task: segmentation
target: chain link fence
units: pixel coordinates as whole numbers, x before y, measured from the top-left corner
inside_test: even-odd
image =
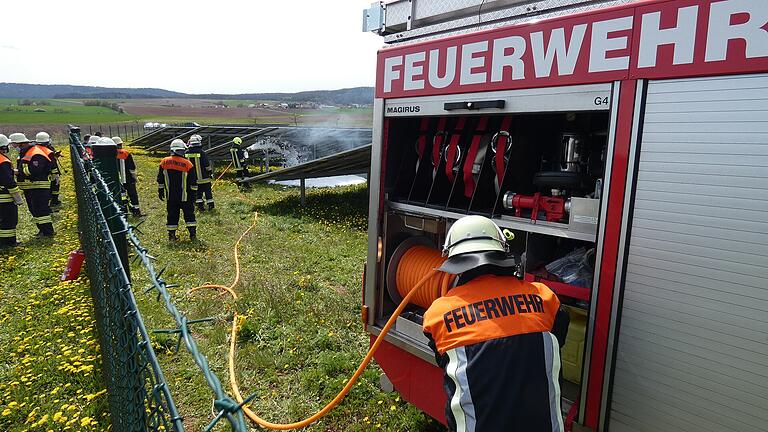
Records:
[[[72,167],[78,206],[78,226],[81,244],[85,254],[103,360],[103,376],[107,390],[113,431],[183,431],[184,427],[161,369],[137,305],[128,272],[127,247],[133,249],[135,257],[148,274],[152,284],[148,291],[155,290],[178,325],[177,329],[166,330],[162,332],[177,334],[198,365],[214,394],[214,407],[218,412],[205,430],[210,430],[224,418],[234,431],[248,431],[240,405],[222,390],[220,381],[210,369],[205,358],[198,350],[187,326],[210,319],[190,320],[179,312],[173,303],[167,288],[172,287],[162,279],[162,273],[155,270],[152,257],[136,235],[138,228],[129,224],[121,206],[115,200],[115,188],[119,191],[120,185],[110,181],[110,173],[101,172],[98,155],[87,156],[81,142],[79,127],[71,127],[69,133]]]

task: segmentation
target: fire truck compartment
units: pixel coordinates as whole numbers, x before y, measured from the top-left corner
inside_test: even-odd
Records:
[[[428,248],[436,258],[452,223],[470,213],[489,217],[506,231],[511,254],[521,259],[515,275],[527,280],[543,282],[556,292],[572,318],[563,352],[563,405],[567,407],[577,400],[582,379],[586,327],[595,266],[595,252],[611,120],[609,86],[588,86],[587,90],[563,90],[562,106],[553,102],[552,89],[508,92],[515,97],[493,103],[504,108],[474,110],[466,108],[468,103],[478,103],[490,97],[481,95],[460,95],[441,99],[440,107],[428,97],[404,101],[387,101],[387,107],[419,106],[418,110],[397,109],[387,114],[382,165],[384,173],[384,207],[381,235],[381,259],[379,265],[373,324],[369,329],[375,335],[397,307],[407,289],[398,285],[398,268],[412,247]],[[426,305],[410,304],[399,317],[388,339],[398,347],[430,363],[434,363],[434,356],[420,330]],[[590,102],[579,95],[589,94]],[[545,105],[538,97],[548,97]],[[530,111],[524,111],[527,99]]]

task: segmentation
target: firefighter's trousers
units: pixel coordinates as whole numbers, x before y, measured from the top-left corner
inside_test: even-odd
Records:
[[[174,231],[178,229],[180,213],[183,212],[184,219],[186,227],[191,232],[195,232],[196,222],[194,204],[194,202],[190,200],[186,201],[175,201],[167,200],[167,227],[168,231]]]
[[[136,183],[127,183],[122,185],[127,196],[125,203],[132,214],[136,214],[140,213],[140,207],[139,198],[136,187]]]
[[[50,205],[50,189],[45,188],[24,189],[24,194],[29,210],[33,217],[33,221],[37,226],[41,235],[46,236],[54,236],[54,231],[52,221]]]
[[[0,204],[0,247],[5,246],[15,246],[16,242],[16,228],[18,221],[18,208],[16,204],[12,202],[4,202]]]
[[[198,183],[198,187],[197,194],[196,204],[199,210],[203,211],[206,204],[208,209],[209,210],[213,210],[215,205],[212,193],[212,185],[211,181],[206,183]]]
[[[50,202],[50,206],[56,206],[62,204],[59,198],[60,188],[60,179],[56,179],[51,181],[50,191],[51,195]]]

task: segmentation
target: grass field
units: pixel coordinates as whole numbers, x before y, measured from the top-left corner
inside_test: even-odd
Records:
[[[182,242],[170,245],[166,239],[164,204],[157,199],[155,181],[158,159],[132,149],[139,168],[142,208],[149,214],[142,226],[142,241],[158,259],[158,268],[168,267],[163,277],[182,286],[173,290],[174,301],[189,318],[216,317],[214,322],[195,325],[192,329],[200,347],[228,391],[229,383],[226,371],[227,338],[233,309],[246,316],[238,336],[237,373],[242,394],[258,393],[252,408],[270,421],[295,421],[313,413],[334,397],[364,355],[369,340],[360,323],[360,284],[366,244],[367,190],[360,187],[309,191],[305,208],[298,205],[298,190],[259,184],[242,195],[226,176],[214,189],[217,212],[198,215],[200,240],[192,244],[181,231]],[[91,308],[84,279],[74,284],[60,284],[57,280],[67,254],[77,243],[75,202],[71,190],[71,179],[64,177],[64,209],[56,216],[57,240],[51,243],[30,239],[35,229],[24,210],[21,227],[24,246],[0,258],[0,430],[64,430],[68,421],[73,430],[106,430],[105,397],[100,386]],[[341,406],[306,431],[437,431],[443,428],[394,394],[383,394],[378,387],[380,369],[371,365]],[[212,394],[187,352],[174,353],[175,340],[165,335],[153,334],[156,350],[187,430],[201,430],[211,419]],[[235,304],[213,292],[187,293],[188,289],[206,282],[229,284],[234,276],[232,248],[238,236],[251,224],[255,210],[259,215],[256,227],[244,240],[241,249],[242,276],[236,290],[240,298]],[[140,293],[147,284],[146,275],[134,264],[132,272],[142,314],[149,329],[172,328],[171,318],[154,296]],[[64,365],[84,369],[79,373],[68,373]],[[78,319],[56,313],[65,308]]]
[[[89,287],[85,277],[73,282],[59,282],[68,252],[78,247],[77,216],[71,177],[62,176],[62,198],[67,204],[54,218],[57,236],[54,240],[33,239],[33,235],[37,230],[25,205],[19,208],[19,240],[24,244],[16,249],[0,251],[0,431],[32,431],[65,430],[100,431],[107,430],[109,424],[105,392],[101,379],[101,365]],[[68,158],[64,157],[63,161],[68,171]]]
[[[37,106],[19,106],[19,99],[0,99],[0,124],[68,124],[114,123],[140,120],[138,116],[127,114],[121,114],[108,108],[97,106],[86,106],[80,101],[58,100],[44,100],[51,105]],[[42,109],[46,112],[35,112],[36,109]]]
[[[50,99],[38,100],[49,105],[20,106],[21,99],[0,99],[0,133],[12,125],[37,125],[54,127],[58,125],[73,124],[84,125],[113,124],[133,122],[143,123],[148,121],[172,124],[184,123],[193,121],[202,124],[260,124],[309,125],[340,127],[371,127],[372,108],[361,108],[279,109],[247,108],[247,105],[257,101],[225,100],[228,108],[213,108],[210,101],[183,99],[147,99],[125,100],[104,100],[116,103],[125,109],[125,113],[119,113],[109,108],[98,106],[85,106],[83,100],[68,100]],[[34,112],[39,108],[46,112]]]
[[[160,266],[168,265],[167,278],[183,287],[175,293],[184,311],[194,318],[213,316],[220,317],[215,323],[199,325],[194,330],[215,371],[226,383],[226,358],[230,311],[226,298],[209,291],[185,296],[186,289],[205,283],[229,284],[234,276],[232,248],[237,238],[251,223],[254,210],[259,212],[256,228],[244,239],[241,249],[242,280],[235,289],[240,297],[234,308],[247,317],[238,336],[237,370],[242,394],[259,393],[252,408],[271,421],[295,421],[313,413],[329,401],[343,385],[364,355],[368,340],[360,321],[360,298],[361,276],[366,247],[367,190],[360,187],[308,191],[306,207],[299,206],[298,191],[277,186],[257,185],[242,197],[235,186],[225,178],[213,189],[218,211],[198,215],[200,241],[167,244],[163,203],[157,199],[155,181],[157,159],[133,150],[140,170],[142,207],[150,215],[142,226],[144,242],[159,258]],[[369,367],[358,384],[339,408],[309,430],[318,431],[419,431],[442,430],[437,424],[394,394],[383,394],[378,388],[380,369]],[[191,430],[198,430],[210,420],[211,395],[188,355],[165,351],[160,357],[177,402]],[[167,315],[152,298],[141,297],[143,312],[150,328],[167,327],[171,324]],[[158,343],[172,347],[176,341],[161,339]],[[137,281],[142,281],[140,268],[132,271]]]

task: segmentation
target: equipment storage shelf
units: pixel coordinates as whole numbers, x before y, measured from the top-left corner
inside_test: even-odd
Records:
[[[384,192],[390,208],[422,214],[440,214],[453,219],[469,214],[488,216],[504,227],[594,242],[596,237],[600,197],[605,166],[609,113],[605,111],[552,112],[481,115],[476,114],[389,118],[387,145],[384,154],[385,174]]]
[[[596,234],[592,233],[576,232],[569,230],[567,224],[542,221],[532,221],[529,219],[503,215],[492,219],[499,227],[529,232],[544,234],[558,237],[569,238],[591,242],[596,242]],[[409,214],[425,216],[436,216],[456,220],[468,214],[452,211],[431,209],[427,209],[421,206],[396,202],[388,201],[387,204],[390,209],[399,211],[405,214]]]

